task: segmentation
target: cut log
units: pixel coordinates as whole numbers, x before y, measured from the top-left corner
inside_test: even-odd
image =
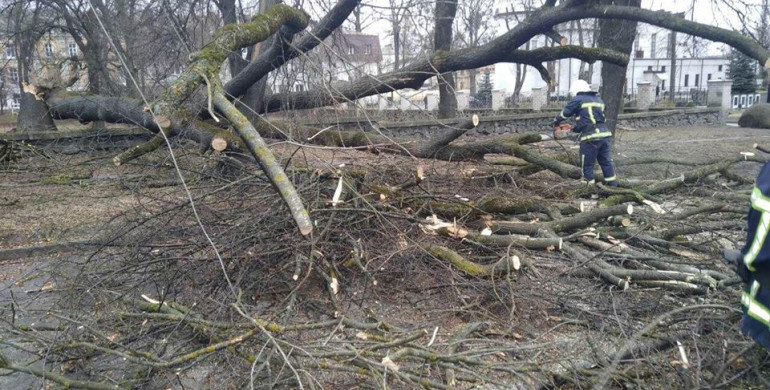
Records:
[[[613,216],[608,218],[608,222],[613,226],[622,227],[626,227],[630,226],[631,222],[631,219],[627,217],[621,216]]]
[[[218,152],[222,152],[222,151],[226,150],[228,145],[227,140],[218,136],[216,136],[211,140],[211,145],[212,149]]]
[[[113,162],[115,166],[119,166],[155,150],[165,143],[165,138],[161,131],[146,142],[128,149],[113,158]]]
[[[496,262],[488,265],[480,264],[467,260],[463,256],[448,248],[436,245],[421,245],[422,248],[433,256],[449,263],[462,272],[470,276],[481,277],[487,277],[499,274],[507,274],[514,270],[518,270],[521,263],[521,254],[512,250],[510,255],[502,258]]]
[[[767,154],[770,154],[770,149],[766,148],[762,146],[757,143],[754,143],[753,148]]]
[[[483,160],[485,155],[490,154],[500,154],[515,155],[515,151],[524,144],[543,141],[544,137],[538,133],[522,134],[489,138],[483,140],[460,145],[449,145],[436,151],[433,157],[437,159],[448,161],[478,161]]]
[[[507,247],[512,246],[529,249],[554,249],[561,250],[564,241],[560,237],[552,238],[536,238],[520,235],[483,235],[479,233],[453,227],[445,227],[437,230],[439,234],[448,237],[466,239],[485,245],[497,247]]]
[[[537,235],[540,230],[546,230],[556,233],[574,230],[587,227],[593,223],[617,215],[631,215],[633,212],[633,206],[629,203],[615,206],[599,208],[555,221],[543,223],[529,223],[502,221],[491,221],[486,224],[496,233],[509,233],[531,235]]]

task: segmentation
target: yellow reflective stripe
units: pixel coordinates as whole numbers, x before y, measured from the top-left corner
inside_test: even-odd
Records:
[[[758,225],[755,232],[755,235],[749,250],[743,257],[744,263],[749,270],[756,271],[752,264],[758,255],[765,241],[770,225],[770,212],[762,212]]]
[[[613,135],[609,132],[599,132],[601,133],[596,133],[587,135],[580,138],[581,141],[586,140],[598,138],[603,138],[612,136]]]
[[[585,172],[584,168],[585,160],[585,155],[581,153],[581,176],[584,177],[583,171],[584,172]]]
[[[760,287],[760,285],[758,281],[754,280],[750,288],[750,296],[751,298],[755,298],[757,294]]]
[[[758,321],[770,327],[770,310],[758,301],[750,296],[749,293],[743,292],[741,299],[741,303],[745,306],[747,310],[747,314]]]
[[[751,203],[752,207],[760,211],[766,212],[770,212],[770,197],[764,196],[760,189],[755,186],[752,192],[751,199]]]
[[[616,180],[616,176],[612,176],[610,177],[603,178],[605,179],[603,180],[607,182]]]
[[[581,108],[587,109],[588,113],[589,113],[589,117],[592,123],[595,124],[597,123],[594,116],[593,110],[594,108],[598,108],[602,110],[603,112],[605,105],[601,103],[591,102],[587,102],[589,103],[582,103]]]
[[[567,119],[569,118],[565,116],[564,111],[563,109],[562,112],[558,115],[563,119]]]

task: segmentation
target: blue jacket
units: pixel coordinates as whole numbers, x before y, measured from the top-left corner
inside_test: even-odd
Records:
[[[596,92],[580,92],[568,103],[560,114],[554,121],[561,122],[571,117],[576,116],[576,125],[573,129],[573,132],[580,133],[579,140],[582,141],[601,138],[611,137],[612,133],[606,128],[604,112],[604,103]]]
[[[741,330],[765,348],[770,350],[770,305],[770,240],[766,240],[770,226],[770,163],[766,163],[761,170],[751,196],[751,206],[748,216],[747,242],[741,252],[742,256],[742,264],[737,265],[744,268],[738,272],[744,276],[746,284],[741,300],[745,314]]]

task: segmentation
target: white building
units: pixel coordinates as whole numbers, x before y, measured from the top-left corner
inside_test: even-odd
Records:
[[[378,36],[351,32],[342,32],[338,30],[326,39],[320,49],[312,52],[289,63],[277,72],[271,74],[272,88],[279,92],[332,89],[340,83],[361,78],[367,75],[378,75],[383,56]]]

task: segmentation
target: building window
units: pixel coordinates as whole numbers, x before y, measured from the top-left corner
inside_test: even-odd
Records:
[[[355,47],[353,46],[349,46],[348,49],[348,54],[351,55],[355,55]]]
[[[10,59],[12,59],[16,58],[16,51],[14,46],[6,46],[6,57]]]
[[[76,44],[74,43],[69,43],[68,48],[68,53],[70,57],[76,57],[78,54],[78,49]]]
[[[665,72],[666,70],[666,66],[662,66],[661,69],[662,72]]]
[[[372,53],[372,46],[371,44],[367,44],[365,50],[365,54],[367,55],[371,55]]]
[[[721,71],[719,72],[723,71],[723,65],[719,65],[718,67],[718,71]]]
[[[687,87],[689,86],[689,75],[685,75],[684,82],[684,86]]]
[[[712,78],[712,74],[708,74],[707,77],[707,81],[710,81]]]
[[[666,82],[667,81],[663,80],[661,82],[661,88],[662,90],[666,90]]]
[[[652,67],[653,68],[651,65],[647,67],[649,68],[646,70],[651,71],[652,71]]]
[[[701,75],[697,74],[695,76],[695,84],[694,82],[695,87],[699,87],[700,81],[700,76]]]
[[[9,68],[8,71],[9,81],[13,83],[18,83],[19,79],[18,77],[18,73],[17,69],[13,68]]]
[[[46,42],[44,49],[46,58],[52,58],[53,56],[53,48],[51,43],[49,42],[47,44]]]
[[[656,46],[657,34],[655,33],[654,32],[651,36],[651,58],[656,58]]]

